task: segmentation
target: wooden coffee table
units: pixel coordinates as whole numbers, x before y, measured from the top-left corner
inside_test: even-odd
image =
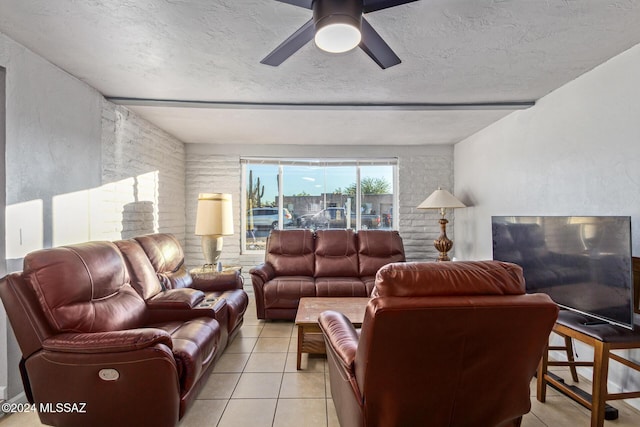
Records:
[[[298,328],[297,363],[297,369],[301,370],[301,359],[302,353],[322,354],[326,354],[324,339],[318,323],[318,316],[324,311],[331,310],[343,313],[352,323],[355,327],[360,327],[363,321],[366,307],[370,299],[369,297],[305,297],[300,299],[297,314],[295,320],[295,324]]]

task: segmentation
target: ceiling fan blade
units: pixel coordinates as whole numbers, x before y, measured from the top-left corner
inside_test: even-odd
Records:
[[[385,69],[401,63],[400,59],[382,38],[373,28],[363,16],[361,25],[362,36],[360,48],[372,58],[381,68]]]
[[[397,6],[408,3],[413,2],[419,0],[363,0],[363,12],[366,13],[372,12],[380,10]]]
[[[277,0],[277,1],[305,8],[310,9],[312,9],[312,6],[313,0]]]
[[[275,66],[279,65],[296,52],[313,38],[315,34],[315,26],[312,18],[277,47],[262,60],[260,62],[267,65]]]

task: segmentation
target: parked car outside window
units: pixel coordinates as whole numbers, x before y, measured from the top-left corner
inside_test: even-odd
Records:
[[[247,226],[249,230],[253,229],[257,230],[266,229],[278,229],[278,209],[275,207],[262,207],[260,208],[253,208],[247,212]],[[292,215],[287,208],[282,208],[283,214],[283,227],[291,226],[293,223]]]

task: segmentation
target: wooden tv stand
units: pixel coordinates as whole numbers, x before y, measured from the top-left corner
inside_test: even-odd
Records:
[[[544,350],[537,374],[537,399],[541,402],[545,402],[547,383],[577,402],[591,410],[591,427],[600,427],[604,425],[606,401],[635,398],[640,397],[640,391],[609,394],[607,385],[609,358],[639,372],[640,368],[639,364],[610,352],[612,350],[631,349],[640,348],[640,324],[633,331],[605,323],[599,324],[592,324],[589,317],[562,309],[553,330],[563,337],[574,338],[594,348],[594,358],[593,362],[567,361],[548,361],[548,348]],[[577,366],[593,366],[592,392],[590,397],[587,393],[576,392],[573,387],[566,384],[548,371],[548,366],[570,366],[573,370]]]

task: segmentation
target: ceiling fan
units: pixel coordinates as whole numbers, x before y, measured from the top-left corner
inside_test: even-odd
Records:
[[[359,46],[366,53],[383,69],[399,64],[401,60],[364,17],[363,14],[397,6],[418,0],[276,0],[281,2],[313,10],[313,17],[264,58],[261,63],[273,66],[278,66],[314,38],[317,46],[326,51],[336,53],[345,52]]]

